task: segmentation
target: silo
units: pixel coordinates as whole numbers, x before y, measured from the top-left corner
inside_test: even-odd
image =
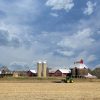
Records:
[[[75,68],[72,68],[71,70],[71,74],[74,78],[76,74],[75,72]]]
[[[79,70],[76,66],[75,68],[75,77],[77,78],[79,75]]]
[[[45,61],[42,63],[43,73],[43,74],[44,79],[47,75],[47,63]]]
[[[38,77],[41,77],[42,69],[42,62],[38,62],[37,65],[37,73]]]

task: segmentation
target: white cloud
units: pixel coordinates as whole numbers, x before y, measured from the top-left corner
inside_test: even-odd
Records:
[[[11,62],[10,65],[10,66],[15,65],[19,65],[24,66],[28,64],[24,62],[20,62],[14,61],[15,62]]]
[[[34,57],[32,57],[36,54],[33,52],[35,52],[33,48],[29,49],[27,49],[23,47],[15,48],[11,47],[7,47],[6,45],[6,47],[2,46],[1,48],[0,46],[0,53],[1,57],[0,62],[4,64],[8,64],[7,65],[10,63],[15,61],[20,62],[24,62],[28,63],[32,62]]]
[[[23,62],[19,62],[13,61],[15,62],[10,63],[9,68],[12,70],[19,70],[17,71],[29,70],[29,66],[30,67],[27,63]]]
[[[0,19],[0,29],[3,28],[3,29],[8,31],[9,33],[14,34],[19,34],[28,32],[29,34],[29,31],[33,29],[33,27],[31,27],[26,23],[30,23],[35,20],[36,20],[37,16],[40,14],[40,10],[42,10],[37,8],[39,7],[37,2],[39,1],[35,0],[20,0],[20,2],[17,0],[12,1],[12,3],[9,2],[4,0],[1,0],[0,3],[0,11],[4,12],[4,16],[5,14],[4,18]]]
[[[67,48],[76,50],[85,49],[92,45],[93,44],[95,40],[91,37],[92,35],[92,33],[90,29],[89,28],[85,28],[87,29],[80,30],[75,34],[74,34],[70,36],[66,36],[63,40],[58,43],[58,47],[59,46],[63,48]]]
[[[72,56],[71,60],[74,61],[77,59],[79,60],[80,59],[84,59],[86,63],[90,63],[96,60],[97,60],[97,55],[96,57],[93,53],[92,55],[90,50],[93,50],[89,48],[93,48],[94,45],[96,41],[92,36],[94,36],[94,33],[91,28],[84,28],[83,30],[79,30],[75,33],[71,35],[68,35],[65,37],[57,44],[59,49],[58,48],[59,53],[58,51],[59,55],[63,54],[61,55],[65,56],[70,57]]]
[[[100,68],[100,64],[98,64],[94,67],[96,68]]]
[[[92,54],[86,50],[79,52],[75,58],[73,59],[78,60],[83,59],[85,63],[88,63],[86,64],[91,63],[96,62],[94,61],[98,59],[97,58],[96,55]]]
[[[1,11],[5,14],[4,15],[2,19],[0,17],[0,30],[2,30],[7,31],[7,32],[9,36],[9,37],[6,38],[10,40],[9,41],[13,39],[11,38],[16,39],[18,39],[20,43],[24,45],[28,45],[28,46],[32,43],[33,43],[34,40],[32,39],[31,34],[33,34],[33,30],[34,32],[35,28],[33,28],[34,25],[30,25],[30,23],[32,24],[32,21],[36,20],[38,15],[40,14],[40,10],[42,9],[38,9],[39,5],[38,6],[38,1],[36,0],[20,0],[20,2],[17,0],[12,1],[12,3],[8,2],[7,0],[5,1],[6,0],[1,0],[0,3],[0,13]],[[12,43],[9,44],[13,44],[13,42],[14,41],[11,41]],[[1,16],[1,12],[0,14]]]
[[[0,30],[3,30],[8,32],[10,38],[15,37],[17,37],[20,32],[18,28],[13,25],[10,25],[3,23],[1,20],[0,25]]]
[[[88,52],[84,50],[85,51],[82,51],[78,53],[76,58],[75,59],[75,60],[79,60],[82,59],[86,61],[88,60],[86,60],[87,58]]]
[[[75,55],[74,54],[74,52],[70,51],[65,50],[67,51],[61,50],[57,50],[57,53],[61,54],[63,56],[67,56],[67,57]]]
[[[96,3],[93,3],[90,1],[87,2],[87,7],[85,9],[83,13],[87,15],[91,15],[94,11],[95,5],[96,7]]]
[[[50,13],[50,15],[54,17],[58,17],[59,15],[56,13]]]
[[[95,55],[91,55],[87,57],[87,62],[91,62],[96,60],[97,59]]]
[[[67,11],[68,13],[70,9],[71,10],[74,6],[73,0],[48,0],[46,3],[46,5],[52,7],[52,10],[59,10],[63,9]]]

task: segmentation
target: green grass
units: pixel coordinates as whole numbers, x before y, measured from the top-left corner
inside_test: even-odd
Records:
[[[58,77],[49,77],[45,78],[31,77],[26,77],[28,76],[23,77],[21,76],[17,78],[13,77],[6,77],[0,78],[0,82],[24,82],[29,83],[34,82],[32,83],[36,82],[34,83],[38,82],[36,83],[43,83],[41,82],[46,83],[48,83],[46,82],[51,83],[59,83],[66,78]],[[77,78],[72,79],[75,81],[73,82],[100,82],[100,79],[91,79]]]
[[[42,83],[42,82],[45,83],[49,82],[50,83],[56,81],[61,80],[61,78],[51,77],[44,78],[32,77],[28,77],[26,76],[24,77],[21,76],[16,78],[14,77],[6,77],[0,78],[0,82],[26,82],[31,83],[31,82],[35,83],[33,82]]]

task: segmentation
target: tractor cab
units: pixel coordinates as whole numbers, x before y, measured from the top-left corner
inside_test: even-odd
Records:
[[[73,83],[74,82],[71,74],[70,74],[68,75],[67,75],[64,81],[66,83]]]

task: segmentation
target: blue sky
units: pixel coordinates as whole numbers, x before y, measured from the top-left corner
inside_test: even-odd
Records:
[[[73,62],[82,58],[85,62],[90,68],[93,68],[100,65],[100,57],[99,53],[100,49],[100,19],[99,21],[100,15],[100,1],[98,0],[0,0],[0,64],[2,64],[6,65],[10,68],[15,69],[22,69],[27,68],[24,66],[34,67],[37,61],[42,60],[47,60],[49,67],[58,67],[56,66],[65,67],[63,66],[70,67],[73,63]],[[13,66],[17,64],[20,65],[19,67]]]

